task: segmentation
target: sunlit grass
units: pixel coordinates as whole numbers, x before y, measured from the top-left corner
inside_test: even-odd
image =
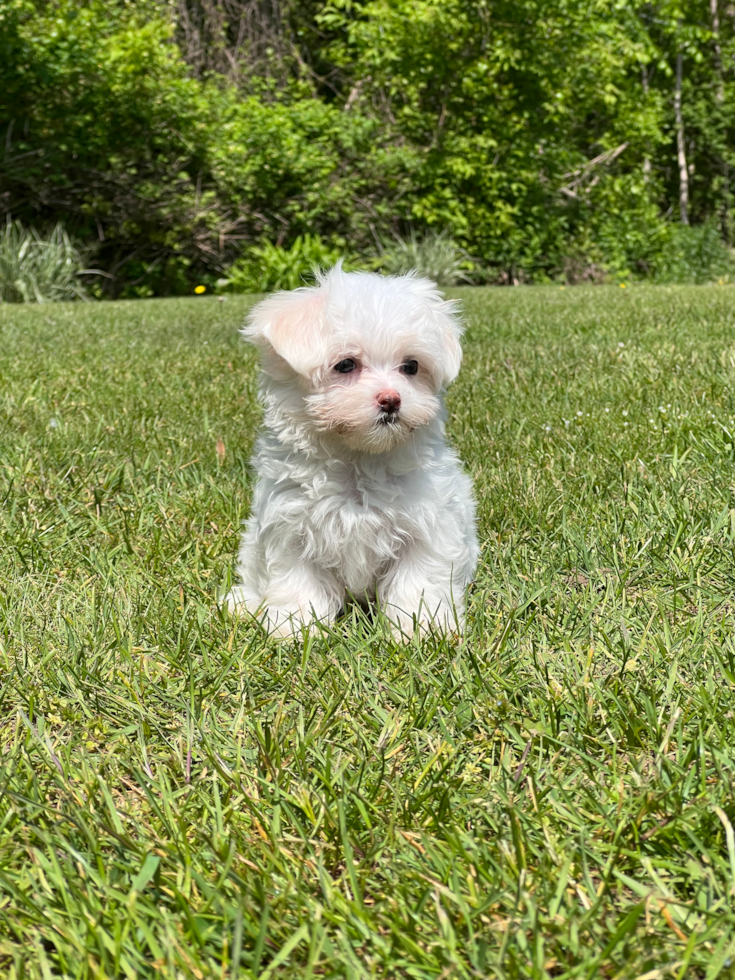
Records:
[[[247,297],[0,309],[0,481],[3,526],[1,620],[0,972],[10,977],[471,978],[475,977],[732,977],[735,954],[734,650],[735,587],[735,300],[729,287],[460,290],[469,323],[463,372],[450,394],[450,435],[476,480],[483,554],[462,646],[431,638],[404,648],[356,615],[304,644],[280,645],[219,613],[216,600],[227,588],[252,482],[248,461],[258,417],[253,355],[236,337]]]

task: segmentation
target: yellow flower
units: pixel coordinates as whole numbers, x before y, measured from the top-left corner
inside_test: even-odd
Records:
[[[206,286],[202,285],[197,285],[193,291],[197,294],[203,294],[206,290]]]
[[[622,283],[620,284],[620,288],[626,289],[626,284]]]

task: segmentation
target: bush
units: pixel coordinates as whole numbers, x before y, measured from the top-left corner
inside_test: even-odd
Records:
[[[699,280],[713,276],[709,234],[671,234],[663,214],[678,192],[671,142],[671,77],[650,62],[679,52],[682,39],[643,7],[551,2],[539,9],[534,0],[494,0],[488,5],[447,1],[297,0],[285,5],[191,0],[0,0],[0,222],[8,212],[28,226],[49,227],[60,220],[78,241],[93,242],[106,294],[125,297],[189,293],[196,283],[211,287],[225,274],[239,288],[270,288],[279,259],[256,254],[263,239],[299,251],[308,235],[326,242],[343,241],[370,263],[378,241],[392,242],[382,259],[386,272],[414,267],[444,283],[458,282],[469,272],[474,282],[598,281],[636,275]],[[687,55],[684,108],[692,168],[690,217],[697,223],[714,214],[732,224],[735,115],[731,76]],[[711,37],[698,26],[690,53],[711,52]],[[733,45],[732,18],[724,19],[721,44]],[[408,226],[416,236],[394,245],[391,238]],[[687,5],[685,20],[701,21],[697,5]],[[312,267],[294,269],[295,282]]]
[[[343,250],[325,242],[317,235],[306,234],[297,237],[291,246],[287,248],[265,241],[261,245],[249,247],[244,257],[235,262],[229,269],[226,278],[218,281],[218,287],[223,290],[240,293],[264,293],[283,289],[291,290],[303,285],[308,278],[321,268],[329,268],[345,257]]]
[[[398,239],[386,249],[380,262],[382,270],[389,274],[403,274],[414,271],[442,286],[451,286],[460,281],[470,281],[466,271],[472,265],[466,252],[457,246],[453,239],[445,232],[429,232],[420,240],[413,231],[408,239]]]
[[[370,227],[387,234],[393,198],[401,190],[403,149],[385,149],[378,122],[324,103],[298,83],[286,92],[244,93],[218,79],[193,79],[173,39],[166,5],[140,0],[113,5],[105,0],[57,0],[50,4],[19,0],[9,7],[0,3],[0,127],[8,151],[0,155],[0,213],[13,202],[14,216],[36,226],[60,220],[79,238],[96,242],[96,261],[109,275],[104,288],[113,296],[189,293],[195,283],[213,284],[239,256],[245,244],[285,238],[287,246],[306,234],[347,238],[355,248],[367,248],[374,239]]]
[[[341,260],[346,270],[358,268],[377,268],[387,275],[402,275],[413,271],[443,286],[451,286],[460,281],[470,281],[466,270],[474,267],[467,255],[446,233],[430,232],[420,240],[413,231],[408,239],[398,238],[386,248],[379,259],[362,259],[347,255],[339,246],[327,244],[319,235],[299,235],[288,249],[265,240],[261,245],[252,247],[229,268],[226,278],[217,281],[219,290],[240,293],[258,293],[297,288],[305,283],[320,269],[327,269]]]
[[[711,221],[698,226],[672,225],[669,237],[653,263],[653,278],[659,282],[704,283],[732,276],[735,270],[732,254],[723,242],[715,221]]]
[[[78,277],[84,271],[81,254],[75,247],[61,224],[57,224],[48,238],[44,239],[32,228],[24,228],[21,222],[8,219],[4,228],[0,232],[0,302],[45,302],[88,298]]]

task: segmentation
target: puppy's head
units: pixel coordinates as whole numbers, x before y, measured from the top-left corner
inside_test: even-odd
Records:
[[[441,408],[440,391],[456,377],[461,362],[460,325],[453,303],[443,300],[433,283],[413,276],[385,277],[370,273],[344,273],[339,266],[319,278],[318,285],[275,294],[254,307],[243,334],[261,348],[263,371],[275,380],[290,387],[303,399],[303,424],[338,435],[350,449],[373,453],[386,452],[406,442],[416,430],[434,420]]]

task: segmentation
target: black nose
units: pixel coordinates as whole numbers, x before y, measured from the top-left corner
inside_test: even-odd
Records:
[[[397,413],[400,408],[401,402],[400,396],[397,391],[387,390],[379,393],[377,397],[377,401],[380,408],[381,412],[390,415]]]

